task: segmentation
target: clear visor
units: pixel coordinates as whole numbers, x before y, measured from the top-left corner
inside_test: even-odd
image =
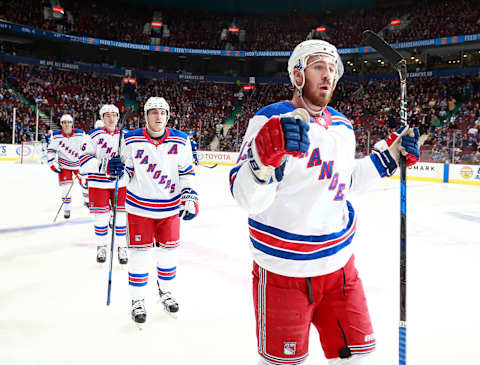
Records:
[[[305,63],[306,64],[305,69],[311,66],[316,63],[321,62],[333,62],[336,68],[336,71],[338,79],[340,79],[344,73],[344,69],[343,64],[340,58],[341,57],[336,58],[330,54],[318,53],[319,54],[314,54],[310,55],[306,58]],[[308,63],[308,59],[313,56],[317,56],[315,60],[309,64]]]

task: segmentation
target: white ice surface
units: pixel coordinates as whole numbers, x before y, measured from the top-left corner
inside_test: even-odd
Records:
[[[0,365],[108,364],[125,365],[147,364],[182,365],[255,365],[257,360],[254,313],[251,295],[251,261],[248,245],[246,214],[235,205],[228,189],[228,168],[220,166],[213,169],[197,167],[200,202],[200,214],[195,220],[182,224],[176,296],[180,304],[178,320],[167,316],[157,302],[153,260],[147,299],[148,322],[143,332],[137,329],[130,318],[127,273],[114,260],[112,304],[106,307],[108,265],[96,264],[92,218],[82,204],[80,187],[74,186],[72,216],[66,223],[61,213],[57,225],[51,224],[60,203],[56,175],[45,166],[0,163]],[[409,365],[480,364],[480,187],[452,184],[408,182],[408,253],[407,356]],[[371,315],[377,338],[377,363],[382,364],[398,364],[399,181],[384,181],[371,192],[351,199],[359,215],[357,234],[354,240],[358,268],[366,290]],[[310,354],[306,364],[326,364],[315,329],[311,329]]]

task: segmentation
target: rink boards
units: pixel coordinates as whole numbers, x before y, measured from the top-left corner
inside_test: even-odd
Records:
[[[480,165],[429,163],[420,162],[413,166],[407,168],[407,179],[420,181],[452,183],[475,185],[480,185]],[[238,152],[208,151],[198,151],[198,157],[201,164],[208,165],[213,165],[234,166],[238,158]],[[0,144],[0,161],[19,161],[21,150],[21,145],[4,144]],[[29,155],[34,153],[33,148],[24,149],[24,158],[28,159]],[[399,172],[398,170],[392,178],[399,179]],[[40,160],[40,156],[33,156],[33,160]]]
[[[410,180],[434,182],[445,182],[474,185],[480,185],[480,165],[473,165],[455,164],[455,165],[439,163],[418,163],[415,165],[407,168],[407,179]],[[211,165],[214,164],[231,166],[235,165],[238,158],[238,153],[234,152],[212,151],[198,151],[198,156],[201,164]],[[399,179],[399,172],[398,170],[392,178]]]

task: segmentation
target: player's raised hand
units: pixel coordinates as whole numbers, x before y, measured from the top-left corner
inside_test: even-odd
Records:
[[[310,144],[308,135],[309,127],[308,123],[310,118],[307,112],[302,109],[298,109],[290,113],[279,116],[272,116],[260,130],[249,146],[247,152],[250,168],[259,183],[268,183],[272,177],[275,181],[280,181],[283,177],[283,173],[286,155],[291,155],[295,157],[300,157],[307,152]]]
[[[268,121],[260,130],[255,138],[255,145],[257,154],[261,162],[265,166],[271,166],[275,168],[280,166],[285,155],[289,154],[297,157],[308,151],[309,145],[309,141],[308,134],[309,126],[300,116],[292,114],[288,114],[283,116],[273,116]]]
[[[182,191],[180,208],[179,217],[184,220],[190,220],[196,217],[199,211],[198,202],[198,195],[193,189],[187,188]]]
[[[391,133],[386,140],[382,140],[376,143],[373,148],[371,158],[380,174],[383,177],[388,176],[392,176],[398,166],[400,155],[405,155],[407,167],[413,165],[419,160],[420,155],[418,143],[420,135],[418,128],[410,128],[407,126],[403,126],[396,131]]]

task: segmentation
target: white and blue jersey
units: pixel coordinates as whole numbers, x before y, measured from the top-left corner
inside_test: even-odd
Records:
[[[88,186],[91,187],[105,189],[115,189],[115,177],[110,176],[100,170],[108,160],[117,155],[118,148],[119,144],[120,130],[116,129],[113,133],[101,128],[90,130],[84,144],[82,147],[82,154],[80,157],[80,163],[82,171],[88,174]],[[128,179],[123,175],[118,184],[118,187],[125,187]],[[127,132],[129,131],[123,130],[123,138]]]
[[[345,265],[353,253],[351,243],[355,233],[357,218],[354,208],[347,198],[350,192],[363,190],[371,185],[373,181],[380,180],[380,175],[369,157],[355,161],[355,138],[352,125],[346,117],[331,107],[326,108],[320,117],[311,117],[309,133],[310,146],[307,155],[301,158],[287,156],[283,179],[279,182],[272,181],[268,184],[257,183],[247,161],[246,151],[263,125],[272,117],[291,112],[297,108],[289,101],[282,101],[263,108],[250,119],[241,150],[238,163],[230,172],[230,187],[235,200],[249,212],[250,247],[255,261],[262,267],[274,273],[294,277],[308,277],[328,274],[337,270]]]
[[[51,167],[54,163],[57,156],[58,159],[58,165],[60,169],[73,170],[78,170],[80,167],[80,160],[81,148],[85,141],[85,134],[83,130],[79,129],[73,129],[72,134],[68,136],[64,134],[62,130],[58,130],[53,132],[50,142],[47,148],[47,162]]]
[[[182,192],[186,189],[193,189],[193,181],[195,174],[192,164],[192,155],[191,146],[188,136],[183,132],[170,128],[166,128],[164,135],[158,139],[150,138],[146,128],[130,131],[125,137],[124,143],[126,147],[122,147],[122,155],[125,159],[126,171],[130,180],[127,186],[126,209],[129,214],[158,219],[164,218],[178,214],[179,210]]]

